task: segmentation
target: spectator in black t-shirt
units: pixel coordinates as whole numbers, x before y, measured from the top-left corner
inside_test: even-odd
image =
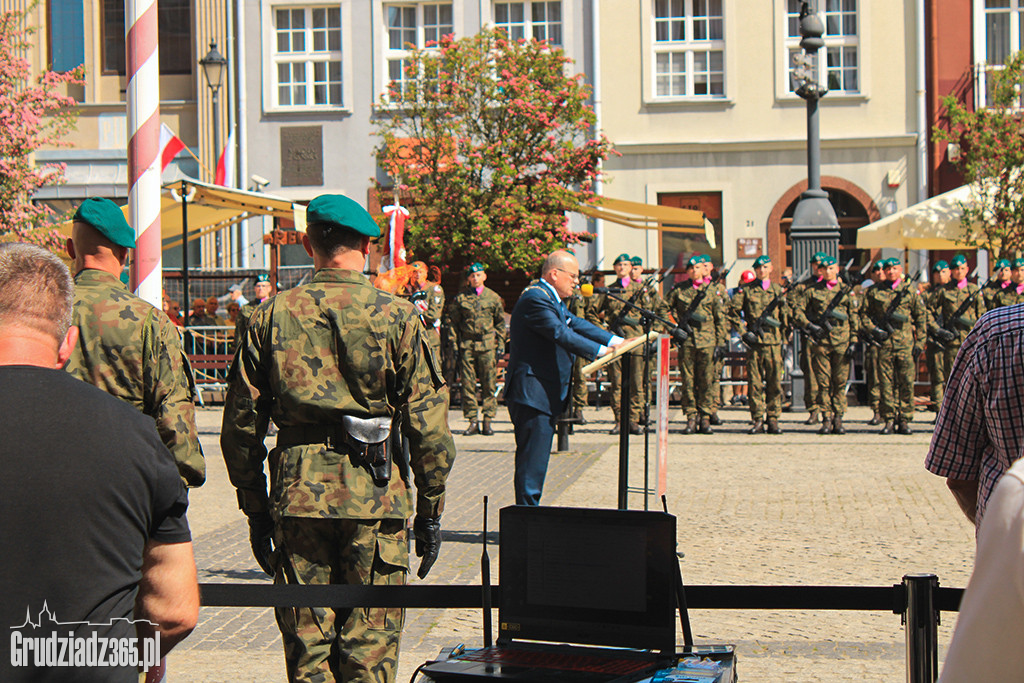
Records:
[[[162,443],[152,420],[118,399],[61,371],[77,340],[77,328],[70,327],[73,282],[65,265],[48,251],[26,244],[0,245],[0,478],[0,631],[0,681],[73,680],[136,681],[138,674],[132,666],[74,669],[17,665],[12,655],[16,630],[26,637],[86,636],[151,638],[159,630],[161,657],[192,631],[198,618],[198,584],[186,514],[187,498],[172,457]]]

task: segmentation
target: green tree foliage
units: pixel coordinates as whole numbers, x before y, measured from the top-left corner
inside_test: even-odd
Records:
[[[1024,51],[1012,55],[1003,69],[990,71],[988,106],[978,111],[971,111],[953,95],[944,98],[947,127],[937,127],[934,132],[937,139],[957,144],[961,148],[960,158],[955,164],[965,181],[972,186],[970,200],[962,203],[963,214],[962,221],[967,236],[963,243],[969,247],[986,249],[997,259],[1024,252],[1024,124],[1021,95],[1024,84]]]
[[[586,103],[590,93],[581,75],[566,75],[571,61],[558,49],[536,41],[510,41],[500,31],[486,30],[477,35],[457,40],[446,36],[438,44],[414,51],[407,62],[404,81],[392,83],[382,100],[375,121],[381,141],[375,151],[379,165],[391,174],[403,196],[410,199],[407,245],[416,257],[458,267],[478,260],[494,270],[535,271],[544,253],[580,241],[568,228],[565,213],[594,200],[593,188],[601,163],[613,150],[606,138],[593,139],[594,112]]]
[[[63,182],[64,164],[36,165],[32,153],[43,146],[70,146],[61,138],[75,126],[77,102],[62,93],[68,83],[81,84],[84,71],[82,67],[67,73],[44,72],[32,83],[30,63],[23,57],[31,47],[35,29],[27,26],[25,12],[11,11],[0,14],[0,235],[13,233],[17,240],[35,242],[56,251],[63,247],[55,230],[45,230],[60,218],[48,206],[32,203],[32,197],[39,188]]]

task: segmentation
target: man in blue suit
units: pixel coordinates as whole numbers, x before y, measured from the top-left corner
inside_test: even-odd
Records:
[[[517,505],[539,505],[557,419],[565,410],[574,355],[594,358],[612,352],[624,340],[570,313],[563,301],[570,296],[579,279],[579,264],[571,253],[560,250],[548,255],[542,267],[541,280],[525,289],[512,310],[510,325],[510,358],[506,373],[505,399],[513,425],[516,443],[514,484]]]

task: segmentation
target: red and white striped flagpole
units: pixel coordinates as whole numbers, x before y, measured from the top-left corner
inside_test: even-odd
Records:
[[[160,141],[158,22],[157,0],[125,0],[126,32],[126,60],[128,79],[127,97],[129,198],[129,221],[135,230],[137,246],[131,264],[131,283],[138,295],[159,309],[162,297],[161,260],[162,255],[160,202]]]

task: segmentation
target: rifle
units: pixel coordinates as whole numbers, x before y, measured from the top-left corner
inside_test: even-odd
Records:
[[[910,281],[904,283],[905,286],[899,289],[887,308],[880,321],[873,318],[871,319],[875,327],[869,332],[868,341],[876,346],[880,346],[894,333],[893,322],[905,323],[908,319],[904,316],[896,312],[903,299],[911,289]]]
[[[821,341],[826,338],[833,328],[835,320],[843,321],[847,320],[847,315],[835,311],[838,306],[852,290],[852,286],[846,285],[833,297],[826,308],[816,321],[810,322],[806,328],[809,334],[817,341]]]
[[[690,304],[685,313],[677,322],[677,333],[673,333],[677,340],[681,342],[693,335],[692,322],[696,321],[702,323],[706,321],[695,319],[696,312],[706,294],[717,281],[722,277],[721,273],[717,276],[712,276],[711,280],[704,287],[699,289]]]
[[[763,333],[765,325],[775,328],[781,327],[781,322],[771,316],[794,285],[794,282],[800,278],[792,280],[787,280],[785,287],[773,299],[765,308],[758,317],[747,325],[747,331],[741,337],[742,341],[749,347],[753,348],[763,337]],[[799,276],[803,277],[803,273]]]
[[[992,280],[990,280],[983,286],[979,287],[967,297],[947,320],[935,330],[929,332],[928,337],[940,348],[946,348],[945,344],[955,339],[957,335],[952,328],[958,326],[965,330],[969,329],[969,325],[962,319],[963,314],[967,311],[975,298],[986,288],[991,284]]]

